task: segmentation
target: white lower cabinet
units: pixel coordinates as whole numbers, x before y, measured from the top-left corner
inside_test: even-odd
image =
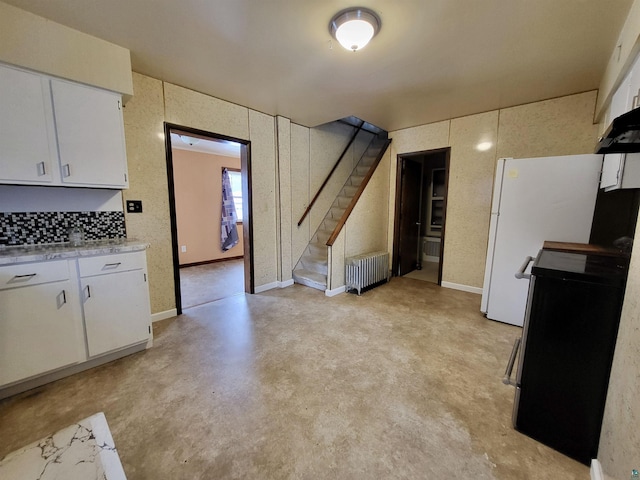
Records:
[[[141,349],[149,345],[152,338],[151,321],[145,251],[135,251],[126,253],[0,266],[0,389],[51,375],[46,374],[73,366],[82,369],[81,364],[91,361],[99,362],[101,355],[108,360],[131,351],[137,345]]]
[[[150,335],[150,313],[145,256],[142,252],[79,259],[82,298],[89,356],[92,357],[147,340]]]
[[[84,340],[75,273],[75,261],[62,260],[49,262],[4,267],[0,268],[0,386],[64,367],[85,360]]]

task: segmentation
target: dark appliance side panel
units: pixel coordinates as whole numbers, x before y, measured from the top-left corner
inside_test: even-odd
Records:
[[[587,465],[596,457],[611,365],[614,351],[622,300],[624,292],[620,287],[540,276],[536,276],[536,286],[533,293],[530,324],[525,346],[518,407],[515,422],[515,429]]]

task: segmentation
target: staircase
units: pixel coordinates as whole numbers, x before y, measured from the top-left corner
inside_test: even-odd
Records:
[[[373,139],[354,169],[311,239],[303,254],[295,267],[293,273],[293,278],[296,283],[308,286],[323,291],[327,289],[328,260],[328,249],[327,242],[338,226],[342,226],[348,215],[353,207],[354,199],[358,193],[362,184],[378,163],[389,143],[385,132]]]

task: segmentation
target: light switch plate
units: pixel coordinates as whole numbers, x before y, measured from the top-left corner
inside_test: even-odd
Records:
[[[142,208],[142,201],[138,200],[127,200],[126,203],[126,209],[128,213],[142,213],[143,209]]]

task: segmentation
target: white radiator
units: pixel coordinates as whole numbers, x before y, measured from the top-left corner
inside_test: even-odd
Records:
[[[432,261],[436,262],[439,261],[441,243],[441,239],[436,237],[423,237],[423,261]]]
[[[345,262],[346,270],[346,291],[357,291],[359,296],[362,290],[375,287],[380,284],[387,282],[389,277],[389,256],[388,252],[375,252],[347,258]]]

